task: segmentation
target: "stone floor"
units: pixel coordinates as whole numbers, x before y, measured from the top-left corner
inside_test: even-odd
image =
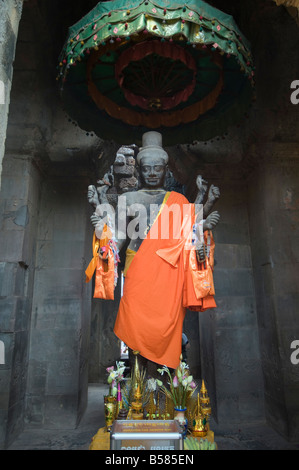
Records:
[[[8,450],[88,450],[92,437],[97,433],[98,429],[104,426],[103,401],[103,397],[106,392],[106,386],[101,386],[97,384],[89,386],[89,397],[87,410],[80,424],[77,429],[71,430],[36,429],[28,428],[15,440]],[[264,423],[258,423],[247,425],[237,429],[224,431],[211,422],[211,428],[215,434],[215,440],[219,450],[299,450],[299,443],[289,443],[282,437]]]

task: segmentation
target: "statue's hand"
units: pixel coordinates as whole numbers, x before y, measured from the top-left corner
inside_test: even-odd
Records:
[[[218,223],[220,219],[220,215],[217,211],[213,211],[204,221],[203,226],[203,231],[209,230],[213,230],[214,228]]]
[[[97,192],[98,192],[99,198],[100,203],[108,203],[107,196],[107,192],[110,186],[108,184],[104,184],[103,186],[98,187]]]
[[[207,191],[208,183],[207,181],[203,179],[201,175],[198,175],[196,179],[196,183],[197,187],[199,190],[204,192],[205,193]]]
[[[99,215],[94,212],[90,218],[91,221],[94,227],[99,223],[101,219]]]
[[[220,191],[218,187],[217,187],[212,184],[209,189],[208,198],[208,202],[213,203],[218,199],[219,199],[220,195]]]
[[[88,202],[95,207],[99,204],[99,201],[97,191],[95,187],[96,186],[91,185],[89,186],[88,187],[88,192],[87,194]]]

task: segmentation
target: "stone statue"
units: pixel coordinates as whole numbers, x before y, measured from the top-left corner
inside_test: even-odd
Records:
[[[125,288],[114,330],[117,336],[132,350],[137,350],[149,363],[163,365],[174,368],[178,365],[180,353],[183,321],[185,311],[182,307],[183,263],[175,265],[162,251],[169,248],[169,254],[177,253],[176,259],[182,259],[183,237],[179,241],[172,239],[164,242],[162,238],[151,240],[150,236],[160,215],[160,220],[166,205],[177,204],[181,207],[191,204],[184,196],[175,192],[168,192],[165,188],[165,180],[167,173],[168,155],[162,147],[162,135],[156,132],[148,132],[143,135],[143,145],[136,156],[139,172],[139,181],[135,180],[136,176],[133,155],[136,151],[135,147],[122,147],[118,152],[113,166],[114,176],[106,175],[97,188],[91,185],[88,189],[88,199],[95,209],[91,219],[95,229],[96,236],[100,239],[104,224],[108,220],[119,252],[127,242],[126,261],[124,270],[125,280]],[[203,210],[203,221],[195,218],[193,222],[199,240],[199,230],[201,221],[203,231],[212,230],[217,224],[220,217],[218,211],[210,212],[220,195],[219,189],[211,184]],[[208,188],[208,183],[199,175],[196,180],[198,191],[195,204],[203,204]],[[122,197],[122,208],[118,202],[109,214],[109,196],[118,192]],[[123,173],[119,172],[118,166],[121,161],[126,168],[131,170],[124,176],[129,176],[124,185],[122,181]],[[202,262],[205,258],[204,245],[197,245],[196,250],[197,259]],[[104,218],[98,209],[105,204],[109,217]],[[142,215],[134,225],[134,231],[128,229],[136,219],[137,211]],[[110,190],[117,178],[118,191]],[[161,301],[163,295],[169,298],[169,302]],[[177,301],[172,305],[174,297]]]

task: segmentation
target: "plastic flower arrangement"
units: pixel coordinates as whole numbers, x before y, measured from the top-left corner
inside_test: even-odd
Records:
[[[109,389],[109,395],[112,396],[116,397],[117,396],[117,392],[118,384],[119,383],[123,380],[124,376],[125,367],[125,363],[121,361],[117,362],[116,363],[116,369],[113,365],[109,367],[105,370],[109,373],[107,381],[110,386]]]
[[[188,392],[193,393],[197,386],[194,380],[192,375],[189,374],[189,369],[188,365],[184,362],[180,362],[180,364],[176,370],[173,377],[166,365],[157,371],[162,375],[167,372],[170,380],[169,383],[169,390],[161,381],[157,380],[157,383],[162,390],[165,394],[167,396],[172,399],[174,404],[175,408],[186,408],[187,400],[188,396],[189,396]]]

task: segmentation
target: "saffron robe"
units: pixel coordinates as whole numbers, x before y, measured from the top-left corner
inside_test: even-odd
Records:
[[[132,259],[126,273],[123,292],[114,328],[117,337],[133,350],[138,350],[142,356],[158,364],[165,365],[170,368],[175,368],[179,365],[181,352],[183,322],[188,301],[186,294],[185,280],[188,269],[188,253],[191,247],[189,242],[188,251],[186,247],[192,236],[192,228],[195,221],[195,206],[179,193],[172,192],[165,198],[158,216],[140,247]],[[169,236],[165,238],[163,223],[163,216],[166,204],[170,209],[172,205],[180,207],[180,235],[178,238],[177,225],[177,218],[169,216]],[[204,310],[203,299],[198,299],[189,284],[188,290],[191,294],[192,309]],[[216,306],[213,298],[208,301],[208,308]],[[186,207],[190,208],[186,214]]]

